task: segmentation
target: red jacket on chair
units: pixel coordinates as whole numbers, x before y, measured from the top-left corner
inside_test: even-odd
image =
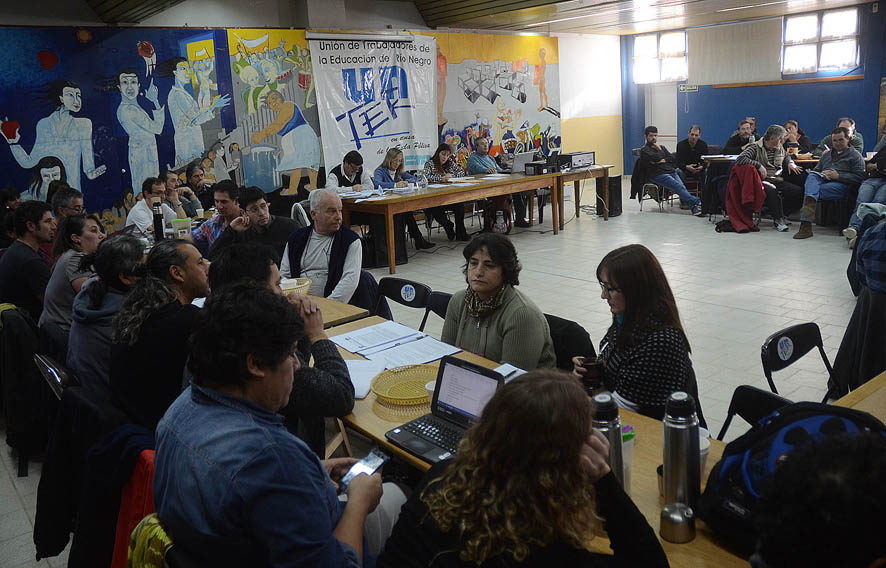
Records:
[[[732,167],[726,191],[726,208],[730,221],[736,232],[759,231],[752,221],[752,213],[760,211],[765,200],[766,196],[759,173],[755,166],[749,164]]]
[[[152,485],[154,470],[154,450],[143,450],[140,454],[129,482],[124,487],[121,494],[121,503],[118,517],[114,552],[111,567],[116,568],[123,568],[127,567],[129,541],[131,534],[136,525],[146,516],[155,512],[153,500]]]

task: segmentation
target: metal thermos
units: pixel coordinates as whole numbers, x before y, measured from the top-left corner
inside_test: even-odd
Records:
[[[153,229],[155,242],[159,242],[164,239],[164,219],[160,201],[155,201],[152,206],[153,216]]]
[[[593,428],[603,434],[609,442],[610,448],[607,463],[623,488],[624,486],[624,470],[621,425],[617,405],[610,392],[602,392],[592,397],[596,407],[593,423]]]
[[[663,480],[664,488],[664,500],[665,504],[681,503],[693,508],[697,506],[700,490],[700,476],[699,427],[695,402],[691,395],[682,391],[677,391],[671,394],[667,402],[664,420]]]

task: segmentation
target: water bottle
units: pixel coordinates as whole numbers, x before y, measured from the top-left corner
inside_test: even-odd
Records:
[[[691,395],[683,391],[676,391],[668,398],[663,425],[664,430],[663,471],[664,499],[666,504],[681,503],[693,508],[697,505],[700,492],[699,424],[696,412],[695,401]]]
[[[154,239],[155,243],[163,240],[165,236],[164,231],[164,220],[161,205],[159,201],[155,201],[152,206],[153,214],[153,225]]]
[[[418,189],[426,188],[428,184],[428,180],[427,179],[424,175],[423,173],[418,173],[416,176],[416,185]]]
[[[495,222],[493,226],[493,232],[501,234],[507,234],[507,225],[504,219],[503,211],[496,211],[496,218]]]
[[[624,486],[624,469],[621,425],[617,405],[610,392],[601,392],[593,397],[595,412],[592,426],[609,440],[610,448],[607,463],[623,488]]]

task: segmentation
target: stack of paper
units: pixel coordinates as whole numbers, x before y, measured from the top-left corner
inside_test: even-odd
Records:
[[[385,367],[384,362],[365,360],[345,360],[351,379],[355,389],[355,397],[358,399],[364,399],[369,393],[371,382],[375,376],[384,371]]]
[[[427,335],[397,323],[389,321],[329,338],[336,344],[349,351],[362,355],[371,361],[383,364],[384,368],[427,363],[459,351],[459,349],[439,341]]]

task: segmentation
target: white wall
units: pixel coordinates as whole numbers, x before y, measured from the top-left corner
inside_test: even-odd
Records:
[[[180,27],[288,27],[296,25],[296,3],[289,0],[187,0],[139,23],[139,26]]]
[[[89,6],[85,0],[45,0],[34,2],[3,0],[0,9],[0,22],[5,25],[104,25]]]
[[[428,29],[413,2],[384,0],[369,1],[363,0],[343,0],[346,8],[344,23],[338,25],[339,28],[376,30],[393,29]]]
[[[621,96],[620,45],[618,36],[594,35],[582,36],[558,36],[561,110],[561,118],[566,119],[584,117],[621,115]]]

